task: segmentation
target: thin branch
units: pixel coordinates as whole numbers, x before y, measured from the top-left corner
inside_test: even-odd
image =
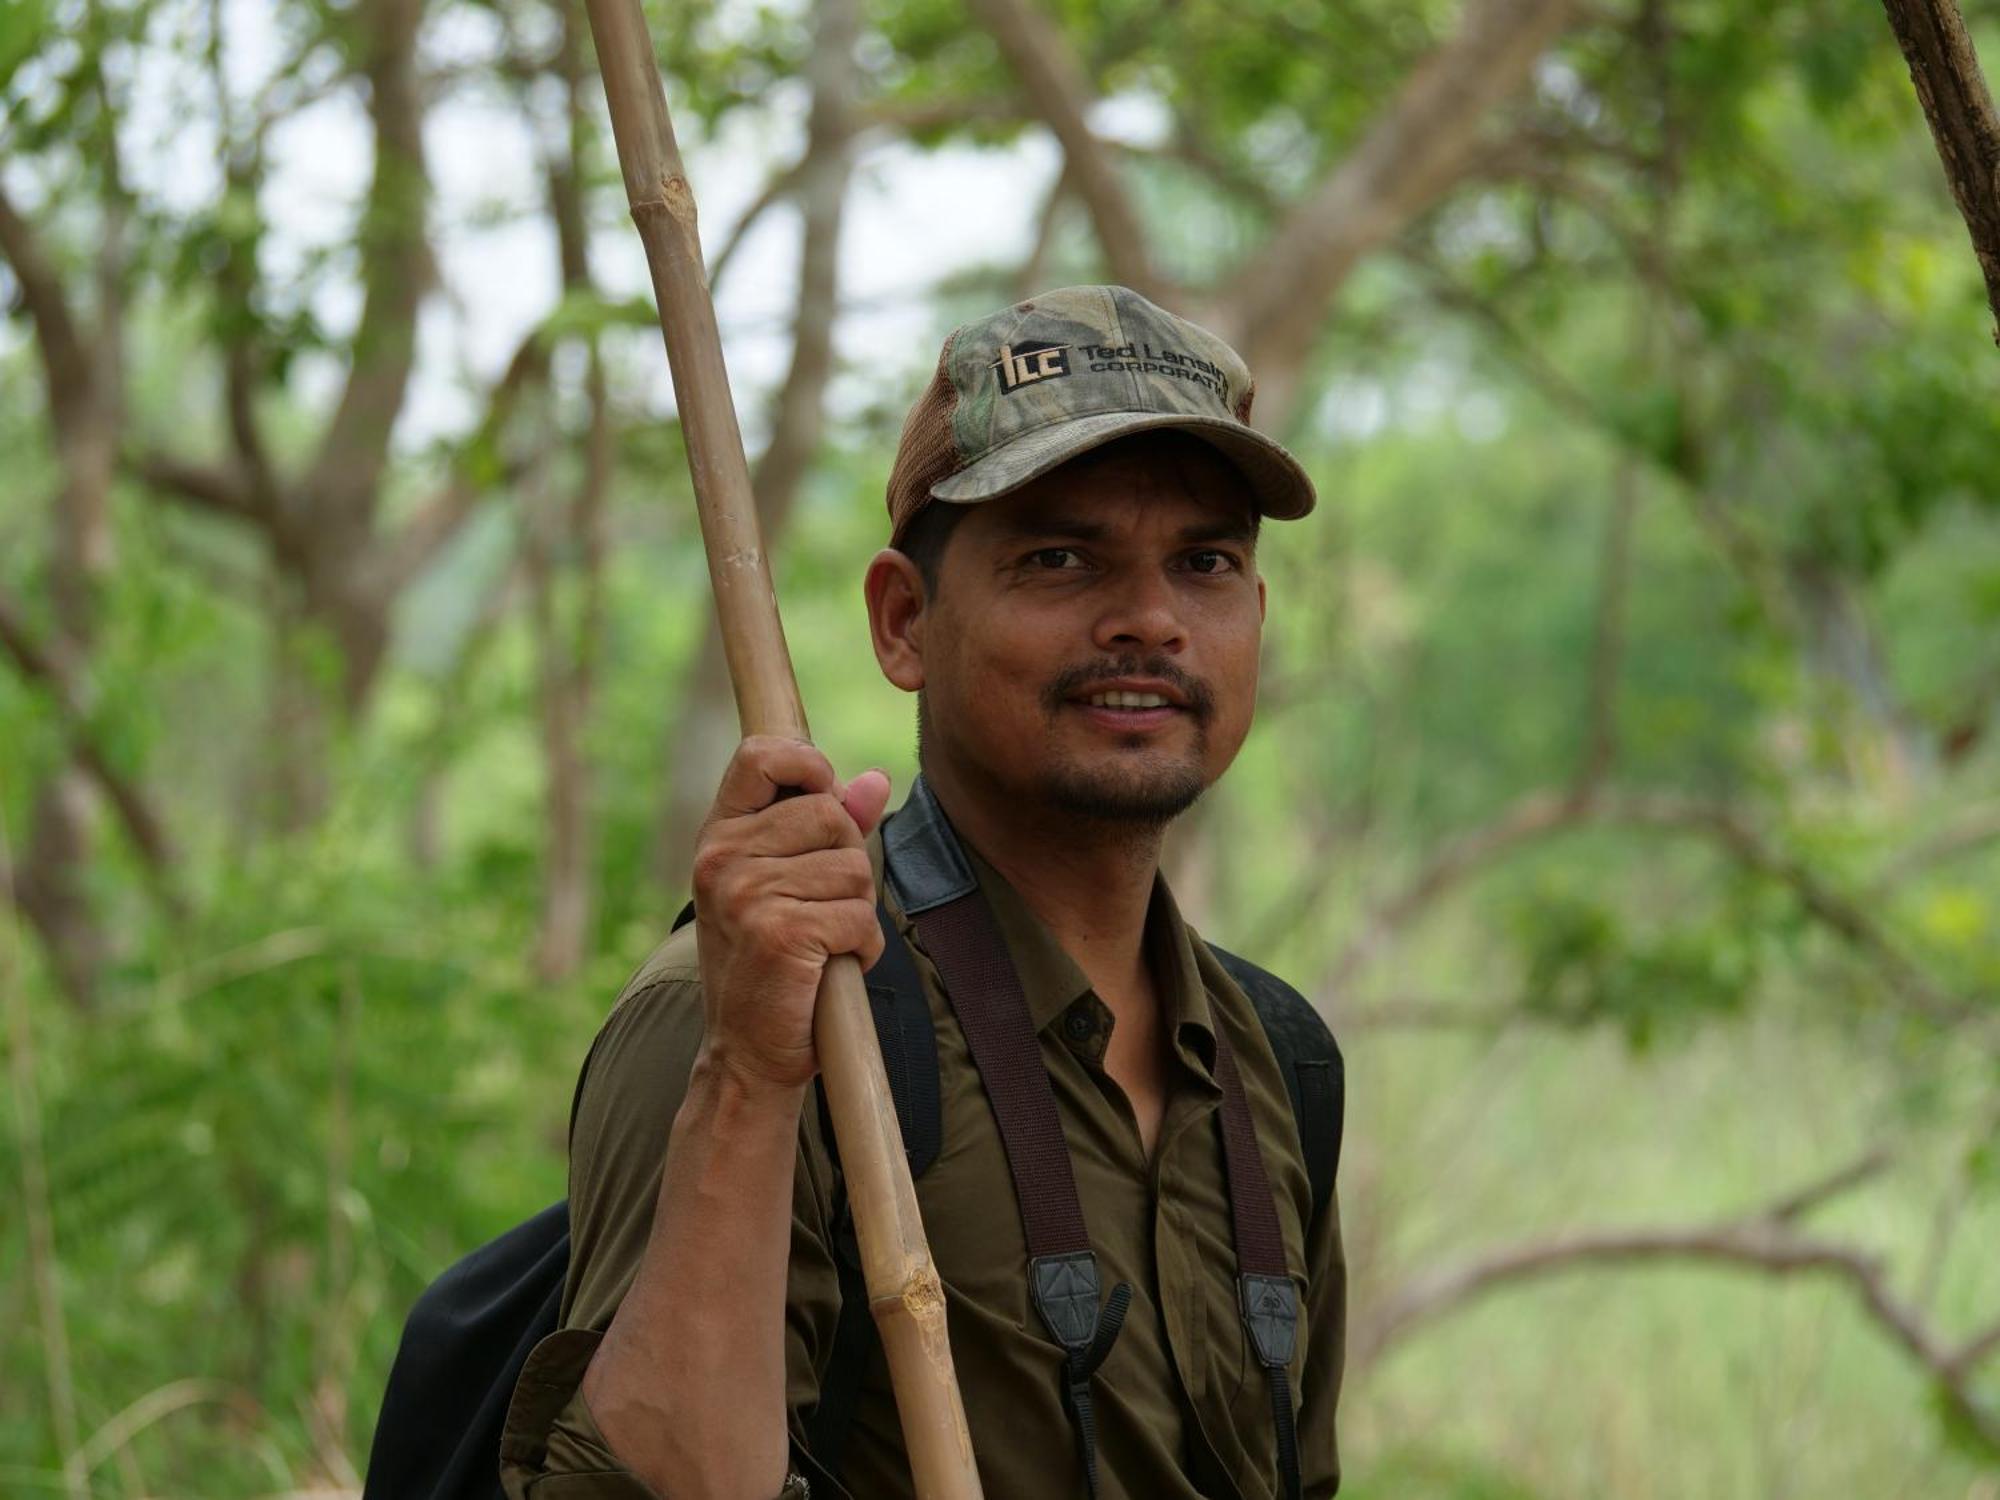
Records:
[[[1074,190],[1072,172],[1067,161],[1048,191],[1037,219],[1035,235],[1030,251],[1014,278],[1017,299],[1026,299],[1042,288],[1062,208]]]
[[[258,505],[253,488],[235,468],[189,461],[155,449],[140,448],[126,454],[124,464],[140,481],[162,496],[200,510],[255,525],[268,525],[273,516]]]
[[[1877,884],[1877,890],[1886,891],[1924,870],[1977,852],[2000,840],[2000,800],[1967,808],[1959,820],[1927,836],[1899,854],[1885,867]]]
[[[976,98],[898,99],[876,100],[857,107],[855,114],[857,126],[864,129],[884,129],[905,134],[915,134],[957,126],[984,123],[1019,123],[1026,118],[1023,101],[1012,97]]]
[[[1697,1261],[1781,1275],[1821,1271],[1843,1282],[1856,1294],[1866,1315],[1934,1377],[1952,1412],[1990,1447],[2000,1451],[2000,1415],[1984,1407],[1970,1383],[1973,1368],[2000,1347],[2000,1327],[1989,1328],[1956,1346],[1926,1322],[1920,1311],[1894,1293],[1881,1259],[1852,1246],[1798,1232],[1790,1225],[1804,1208],[1819,1205],[1875,1175],[1885,1162],[1884,1152],[1872,1152],[1855,1163],[1752,1214],[1694,1226],[1573,1232],[1488,1252],[1459,1265],[1420,1274],[1375,1303],[1376,1312],[1360,1325],[1352,1356],[1359,1365],[1369,1364],[1421,1327],[1456,1311],[1488,1291],[1551,1274],[1592,1267]]]
[[[1455,35],[1423,60],[1356,145],[1296,206],[1275,234],[1236,270],[1216,298],[1223,328],[1260,373],[1265,364],[1281,370],[1302,363],[1340,286],[1361,258],[1392,241],[1407,223],[1435,203],[1472,168],[1477,159],[1481,129],[1490,111],[1525,87],[1538,58],[1574,17],[1572,0],[1468,0]]]
[[[708,273],[711,292],[720,282],[749,233],[771,209],[797,191],[810,151],[805,155],[773,174],[757,197],[735,221],[711,262]]]
[[[1964,1374],[1969,1375],[1981,1364],[2000,1350],[2000,1322],[1996,1322],[1982,1332],[1965,1341],[1950,1358],[1950,1365]]]
[[[22,676],[43,688],[50,696],[66,741],[76,762],[105,795],[146,868],[156,895],[171,913],[184,909],[168,883],[174,856],[164,826],[139,788],[114,766],[90,728],[87,693],[61,651],[42,647],[33,637],[22,614],[5,595],[0,595],[0,649],[13,660]]]
[[[1894,1153],[1886,1148],[1874,1148],[1863,1153],[1850,1163],[1777,1199],[1764,1210],[1764,1216],[1776,1223],[1791,1224],[1832,1200],[1876,1177],[1894,1163]]]
[[[970,8],[993,36],[1037,114],[1058,138],[1079,198],[1086,205],[1113,278],[1156,300],[1166,296],[1168,288],[1152,263],[1140,217],[1120,176],[1114,155],[1089,127],[1087,114],[1095,99],[1081,64],[1055,22],[1030,0],[970,0]]]
[[[1895,945],[1868,909],[1838,891],[1759,832],[1739,811],[1726,805],[1668,794],[1570,790],[1534,792],[1517,800],[1491,820],[1454,839],[1433,855],[1404,887],[1376,905],[1330,971],[1326,986],[1334,995],[1348,991],[1359,974],[1396,934],[1452,889],[1523,846],[1584,825],[1617,825],[1696,835],[1712,841],[1739,862],[1788,886],[1811,915],[1846,941],[1881,973],[1903,1004],[1938,1025],[1956,1025],[1979,1013],[1979,1008],[1942,988]],[[1302,883],[1299,893],[1281,907],[1266,934],[1286,932],[1316,906],[1328,874],[1323,872]]]
[[[1884,0],[1885,9],[1904,55],[1955,200],[1966,225],[1983,274],[1996,323],[1995,338],[2000,343],[2000,119],[1956,0]]]
[[[34,330],[49,389],[51,410],[57,429],[62,432],[90,402],[93,382],[91,357],[56,271],[32,226],[22,217],[0,184],[0,254],[10,266]]]
[[[1457,285],[1435,258],[1411,248],[1402,257],[1423,276],[1433,300],[1441,306],[1469,315],[1494,336],[1497,352],[1549,402],[1620,447],[1633,459],[1649,465],[1673,480],[1694,521],[1775,625],[1794,624],[1797,612],[1772,550],[1711,490],[1699,442],[1688,436],[1663,450],[1659,445],[1637,443],[1631,430],[1613,417],[1612,411],[1545,357],[1538,342],[1514,325],[1492,302]]]
[[[477,458],[494,451],[525,390],[547,378],[549,353],[547,329],[538,325],[521,338],[503,373],[490,390],[481,421],[453,459],[448,477],[435,495],[422,505],[387,546],[382,574],[385,597],[393,598],[423,572],[469,519],[487,485]]]

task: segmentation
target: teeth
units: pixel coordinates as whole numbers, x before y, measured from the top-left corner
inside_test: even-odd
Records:
[[[1093,695],[1088,700],[1091,706],[1106,707],[1145,708],[1166,706],[1169,702],[1164,696],[1150,693],[1115,691]]]

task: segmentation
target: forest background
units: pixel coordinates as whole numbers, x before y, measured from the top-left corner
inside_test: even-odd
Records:
[[[886,533],[882,486],[900,422],[953,322],[1043,286],[1123,280],[1230,336],[1261,377],[1257,419],[1309,464],[1322,505],[1264,538],[1271,607],[1258,726],[1237,765],[1172,838],[1170,879],[1197,928],[1291,977],[1332,1020],[1348,1058],[1349,1112],[1340,1194],[1352,1279],[1343,1494],[1414,1500],[2000,1495],[2000,371],[1977,269],[1882,11],[1832,0],[828,1],[654,6],[805,701],[837,767],[913,770],[912,708],[873,669],[857,580]],[[0,7],[0,980],[8,1064],[0,1184],[0,1493],[114,1497],[354,1492],[407,1304],[453,1258],[559,1195],[574,1070],[610,1000],[682,903],[692,835],[736,736],[657,330],[579,14],[545,0],[6,0]],[[1964,7],[1988,59],[2000,54],[2000,4]]]

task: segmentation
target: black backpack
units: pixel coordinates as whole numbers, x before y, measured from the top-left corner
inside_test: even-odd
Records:
[[[499,1500],[498,1455],[503,1428],[518,1376],[535,1345],[557,1329],[570,1252],[568,1204],[562,1199],[454,1264],[419,1297],[407,1320],[376,1427],[362,1500]],[[1255,965],[1210,943],[1209,949],[1250,998],[1283,1070],[1308,1169],[1315,1222],[1332,1194],[1339,1159],[1344,1113],[1344,1061],[1324,1021],[1292,986]],[[936,1042],[929,1006],[912,960],[884,905],[877,911],[886,939],[883,959],[867,973],[869,999],[913,1178],[928,1170],[941,1145],[941,1113]],[[843,1298],[819,1403],[805,1423],[813,1466],[836,1476],[855,1392],[875,1335],[844,1193],[837,1202],[834,1235]],[[695,915],[691,901],[673,923],[676,931]],[[825,1097],[814,1085],[824,1119]]]

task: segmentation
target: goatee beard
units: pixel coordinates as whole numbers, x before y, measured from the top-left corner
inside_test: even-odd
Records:
[[[1154,775],[1135,776],[1116,772],[1098,776],[1060,769],[1042,778],[1042,801],[1069,818],[1101,827],[1118,827],[1137,833],[1163,828],[1194,805],[1208,785],[1194,767],[1182,766]]]

